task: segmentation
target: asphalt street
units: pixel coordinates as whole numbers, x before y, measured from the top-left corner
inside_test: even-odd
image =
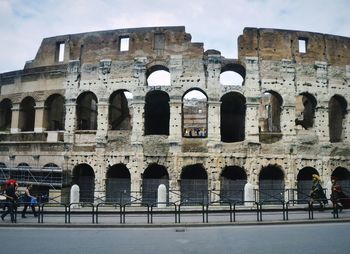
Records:
[[[65,253],[86,254],[99,253],[103,254],[114,253],[125,253],[132,254],[145,253],[149,254],[195,253],[250,253],[254,254],[259,253],[269,254],[273,253],[332,254],[348,254],[350,247],[349,237],[350,233],[350,223],[319,223],[321,224],[269,225],[262,225],[240,226],[236,225],[217,227],[185,227],[155,228],[40,228],[28,228],[24,227],[14,228],[0,228],[1,253],[14,253],[18,254],[39,253],[61,254]]]

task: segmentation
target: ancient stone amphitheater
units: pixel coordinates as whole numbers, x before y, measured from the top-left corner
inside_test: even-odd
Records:
[[[348,194],[350,189],[350,122],[348,101],[350,100],[350,38],[309,32],[258,28],[245,28],[238,40],[238,59],[227,59],[217,50],[204,50],[203,43],[192,42],[184,27],[153,27],[114,30],[57,36],[43,39],[34,60],[26,62],[24,69],[0,74],[1,91],[0,96],[0,166],[1,182],[13,177],[23,185],[33,182],[35,191],[63,200],[69,198],[69,189],[74,183],[80,187],[80,201],[121,201],[140,200],[154,203],[158,186],[163,183],[167,188],[168,200],[190,202],[229,200],[287,200],[308,198],[312,174],[319,174],[328,193],[331,176],[337,176]]]

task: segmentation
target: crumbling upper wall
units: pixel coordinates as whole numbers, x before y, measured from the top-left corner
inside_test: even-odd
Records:
[[[88,63],[96,63],[103,59],[118,60],[131,60],[135,57],[139,56],[155,58],[160,55],[164,56],[171,55],[179,55],[193,57],[202,57],[204,49],[202,43],[191,43],[191,35],[185,32],[185,27],[158,27],[144,28],[124,29],[85,33],[69,35],[65,35],[48,38],[44,38],[34,60],[26,64],[25,69],[34,67],[54,65],[67,63],[71,60],[80,60],[81,64]],[[129,38],[129,49],[126,51],[120,51],[119,44],[121,38]],[[58,45],[64,43],[64,61],[58,62]],[[156,40],[162,40],[156,44]]]
[[[283,59],[290,59],[297,62],[312,63],[316,61],[325,61],[332,65],[342,66],[350,64],[350,38],[346,37],[316,33],[301,31],[284,30],[261,28],[245,28],[242,35],[238,38],[238,45],[239,59],[246,57],[259,57],[260,60],[274,60],[279,61]],[[299,40],[306,40],[306,53],[299,52]]]

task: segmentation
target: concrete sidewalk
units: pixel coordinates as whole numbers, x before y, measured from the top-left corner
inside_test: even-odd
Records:
[[[277,224],[315,223],[332,222],[350,222],[350,210],[345,210],[339,214],[339,218],[333,218],[332,209],[327,207],[324,211],[314,210],[313,215],[313,219],[309,219],[309,211],[304,206],[295,206],[288,211],[288,218],[278,206],[265,206],[260,216],[255,207],[237,207],[234,214],[224,207],[210,207],[209,213],[202,213],[202,207],[182,207],[180,215],[175,215],[174,208],[170,207],[164,208],[155,208],[152,214],[147,212],[147,207],[126,207],[125,212],[125,218],[118,208],[110,207],[100,207],[97,214],[92,212],[92,207],[84,207],[72,209],[70,213],[65,213],[65,207],[46,207],[42,219],[43,223],[39,223],[38,218],[33,216],[31,212],[26,213],[27,218],[21,218],[21,206],[18,210],[17,215],[17,223],[11,223],[9,214],[4,221],[0,221],[0,227],[99,227],[167,227],[223,225],[244,225]],[[125,220],[125,223],[121,223]]]

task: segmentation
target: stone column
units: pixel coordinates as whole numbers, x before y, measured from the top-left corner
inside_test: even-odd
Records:
[[[74,142],[74,133],[76,126],[76,104],[75,99],[66,99],[65,107],[66,109],[65,125],[64,140],[65,142],[72,143]]]
[[[44,102],[36,102],[35,111],[35,117],[34,128],[34,132],[41,132],[45,131],[44,124],[44,112],[45,108],[44,106]]]
[[[109,104],[107,100],[108,99],[100,99],[100,101],[98,103],[98,107],[97,112],[98,110],[97,123],[96,141],[97,145],[107,144],[107,136],[109,120],[108,118],[109,114]]]
[[[178,143],[182,136],[182,101],[177,99],[174,99],[170,101],[170,109],[169,134],[169,138],[168,138],[170,143]]]
[[[215,101],[208,101],[208,115],[207,119],[208,123],[208,129],[207,133],[208,137],[208,140],[214,142],[220,142],[220,108],[221,102]],[[210,118],[210,122],[209,120]]]
[[[295,106],[294,106],[291,101],[290,103],[285,103],[285,104],[281,113],[280,123],[281,129],[281,131],[283,135],[283,140],[287,142],[288,142],[292,141],[295,137],[296,133],[295,128]]]
[[[144,111],[145,101],[143,100],[138,100],[134,98],[130,106],[133,108],[132,131],[131,140],[132,144],[138,144],[142,143],[143,139],[144,129]]]
[[[69,62],[67,70],[67,75],[65,85],[65,111],[66,109],[65,116],[65,123],[64,142],[70,143],[74,143],[74,134],[76,127],[76,100],[80,91],[79,88],[81,76],[80,65],[80,60],[73,60]]]
[[[314,122],[315,129],[318,139],[320,143],[328,142],[330,141],[329,130],[329,121],[328,110],[328,106],[326,106],[327,102],[322,102],[317,108],[316,106],[315,115],[315,124]]]
[[[12,107],[12,115],[11,124],[11,128],[10,132],[13,133],[17,133],[21,131],[19,127],[19,120],[20,104],[18,103],[14,103]]]
[[[246,110],[245,133],[245,141],[255,143],[259,142],[259,116],[258,112],[259,108],[261,92],[260,91],[260,86],[259,61],[258,57],[245,57],[246,74],[245,81]]]
[[[245,140],[252,143],[258,143],[259,141],[259,119],[258,121],[259,98],[257,97],[247,97],[246,100],[246,107],[245,128]]]

